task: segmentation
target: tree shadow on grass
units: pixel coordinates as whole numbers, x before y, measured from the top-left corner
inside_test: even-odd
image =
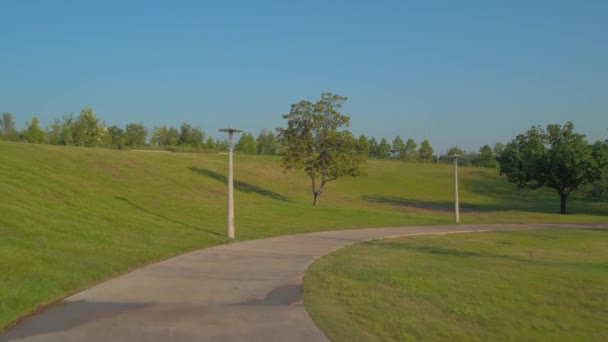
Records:
[[[233,184],[235,189],[242,192],[249,193],[253,193],[274,199],[286,202],[293,202],[286,197],[278,193],[265,189],[264,189],[252,184],[236,180],[235,180]],[[189,167],[190,170],[199,174],[212,178],[221,182],[227,184],[228,181],[226,176],[217,173],[210,170],[197,167]]]
[[[219,236],[224,236],[222,234],[205,229],[198,227],[182,222],[176,220],[157,213],[149,210],[138,205],[133,203],[126,198],[118,196],[114,196],[115,199],[122,201],[133,207],[150,215],[158,217],[167,221],[171,222],[193,229],[206,232],[207,233]]]
[[[496,193],[493,197],[500,197],[502,201],[499,203],[469,203],[465,201],[460,201],[460,212],[465,213],[489,213],[495,211],[517,211],[550,214],[559,214],[559,196],[552,197],[545,194],[530,194],[529,190],[521,193],[505,192],[504,194]],[[366,195],[361,198],[369,202],[397,206],[431,212],[440,213],[450,213],[454,211],[454,201],[425,201],[394,196],[370,195]],[[569,205],[568,215],[578,214],[599,215],[606,215],[606,209],[593,206],[590,202],[587,206],[586,204],[568,200],[572,203],[573,210]]]
[[[491,258],[502,259],[525,263],[533,263],[537,264],[540,262],[533,260],[510,255],[506,255],[477,251],[469,251],[452,249],[432,246],[420,245],[412,243],[400,242],[388,242],[384,241],[376,242],[371,241],[363,243],[371,246],[399,250],[404,250],[413,252],[431,254],[440,256],[463,257],[468,257]],[[497,242],[498,245],[503,243]]]
[[[423,201],[404,198],[396,196],[366,195],[362,197],[362,199],[369,202],[397,206],[410,207],[415,209],[426,210],[430,212],[447,213],[452,213],[454,210],[454,203],[449,201]],[[463,202],[460,202],[460,212],[488,212],[498,210],[507,210],[508,208],[504,206],[490,205],[483,205],[471,204]]]
[[[516,185],[508,182],[507,178],[504,176],[496,178],[497,169],[480,169],[470,171],[467,175],[460,180],[461,186],[471,192],[492,198],[499,198],[503,210],[516,210],[528,212],[532,212],[552,214],[559,214],[560,198],[555,190],[547,187],[543,187],[536,190],[524,189],[517,189]],[[584,189],[579,188],[572,193],[568,198],[568,214],[606,215],[608,206],[605,201],[592,201],[587,198]]]

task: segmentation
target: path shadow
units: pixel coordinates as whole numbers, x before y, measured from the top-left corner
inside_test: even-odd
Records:
[[[176,220],[157,213],[149,210],[138,205],[130,201],[126,198],[118,196],[114,196],[115,199],[122,201],[131,206],[150,215],[156,216],[167,221],[171,222],[193,229],[206,232],[214,235],[221,236],[225,235],[205,229],[198,227],[182,222]]]
[[[280,194],[257,186],[252,184],[241,181],[235,180],[233,184],[235,189],[242,192],[249,193],[253,193],[274,199],[286,202],[293,202],[286,197]],[[189,167],[189,171],[190,170],[199,174],[212,178],[225,184],[227,184],[227,177],[221,174],[214,172],[210,170],[197,167]]]

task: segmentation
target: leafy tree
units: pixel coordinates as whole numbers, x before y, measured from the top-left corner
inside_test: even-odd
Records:
[[[216,149],[217,145],[215,141],[212,137],[208,137],[208,138],[205,144],[205,148],[209,149],[214,150]]]
[[[401,138],[402,137],[396,136],[392,142],[391,147],[392,151],[391,152],[398,157],[401,158],[403,157],[405,150],[405,144]]]
[[[60,144],[65,145],[70,145],[74,144],[75,138],[74,136],[75,132],[75,122],[74,118],[72,114],[69,114],[64,116],[62,125],[61,130],[61,139]]]
[[[183,123],[180,128],[179,137],[178,141],[179,145],[183,145],[200,148],[204,147],[205,143],[204,142],[205,134],[201,129],[197,127],[193,127],[187,123]]]
[[[256,141],[257,145],[257,154],[273,155],[277,153],[277,140],[274,134],[270,131],[266,129],[262,129],[259,133]]]
[[[105,127],[106,126],[99,122],[98,118],[90,107],[87,107],[82,110],[76,119],[74,133],[74,139],[76,144],[80,146],[94,147],[100,145],[102,141],[102,137]]]
[[[373,136],[369,141],[369,157],[372,158],[376,158],[378,155],[378,146],[379,146],[377,141]]]
[[[449,156],[457,155],[462,157],[463,156],[466,154],[464,150],[463,150],[457,146],[455,146],[450,148],[449,147],[447,154]]]
[[[560,214],[566,214],[566,204],[569,194],[583,184],[590,183],[600,179],[608,164],[608,149],[605,143],[599,142],[591,145],[585,140],[585,136],[574,132],[574,125],[569,122],[562,126],[555,124],[548,125],[545,130],[541,127],[534,126],[525,133],[517,136],[514,140],[507,144],[499,159],[501,174],[505,174],[510,182],[517,184],[521,188],[528,188],[535,189],[545,186],[555,189],[560,196]]]
[[[121,128],[115,125],[108,128],[109,142],[111,146],[117,146],[118,148],[122,148],[120,147],[125,144],[125,131]]]
[[[256,141],[254,137],[251,133],[243,133],[235,146],[235,151],[238,151],[247,154],[255,154],[257,151],[257,145]]]
[[[216,139],[216,143],[215,141],[216,146],[216,150],[221,151],[228,151],[229,147],[228,141],[226,140],[222,140]]]
[[[505,144],[501,143],[496,143],[493,148],[493,152],[494,152],[496,158],[500,157],[505,148]]]
[[[418,155],[416,148],[417,148],[417,144],[415,142],[412,138],[409,138],[405,144],[401,157],[403,159],[407,161],[414,161],[417,159]]]
[[[390,157],[390,146],[385,138],[382,138],[376,150],[376,154],[377,158],[384,159],[386,159]]]
[[[132,123],[126,125],[125,142],[127,146],[144,146],[146,143],[147,134],[148,134],[147,130],[142,123]]]
[[[278,128],[279,139],[284,145],[283,167],[287,170],[292,169],[303,169],[311,179],[314,202],[314,206],[318,206],[320,196],[323,192],[327,183],[344,176],[358,176],[362,174],[361,165],[364,161],[364,157],[356,150],[356,141],[347,129],[351,118],[338,112],[347,98],[329,93],[322,93],[319,101],[315,103],[303,100],[296,104],[292,104],[290,112],[282,117],[288,121],[287,128]]]
[[[22,135],[25,140],[30,143],[43,143],[45,138],[45,133],[39,126],[39,118],[34,115],[30,122],[25,122],[26,128],[23,130]]]
[[[360,135],[360,136],[357,141],[356,146],[357,152],[367,158],[369,156],[370,152],[370,143],[365,135]]]
[[[164,126],[154,128],[151,135],[150,140],[150,144],[157,146],[177,146],[179,138],[179,133],[176,129],[172,127],[168,127],[163,125]]]
[[[45,143],[53,145],[57,145],[61,144],[62,138],[62,125],[59,119],[54,119],[52,123],[50,125],[46,130],[46,134]]]
[[[15,141],[19,140],[19,134],[15,127],[15,122],[12,113],[4,112],[0,121],[0,139],[4,140]]]
[[[433,149],[428,140],[425,139],[425,140],[421,142],[420,147],[418,151],[419,156],[419,160],[423,162],[432,162],[433,158],[434,149]]]
[[[484,146],[480,148],[477,164],[478,166],[485,167],[493,168],[496,167],[496,156],[492,148],[488,145],[484,145]]]

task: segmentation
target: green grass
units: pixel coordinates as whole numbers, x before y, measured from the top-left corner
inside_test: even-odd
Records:
[[[433,236],[406,237],[374,241],[345,248],[322,258],[313,264],[305,276],[304,289],[304,302],[313,319],[332,341],[444,340],[489,341],[605,341],[608,333],[608,230],[578,230],[552,229],[531,231],[504,231]]]
[[[187,251],[228,242],[224,237],[226,197],[226,155],[194,153],[154,153],[0,142],[0,289],[0,327],[29,312],[37,306],[145,264]],[[368,177],[339,180],[328,185],[321,199],[321,207],[313,209],[309,181],[303,173],[282,173],[279,157],[236,155],[235,160],[236,235],[238,240],[333,229],[451,223],[452,167],[445,165],[431,165],[390,161],[370,161],[367,166]],[[569,208],[575,215],[558,216],[558,197],[551,192],[518,192],[492,169],[460,168],[462,223],[514,222],[606,222],[608,201],[589,201],[579,194],[574,194]]]

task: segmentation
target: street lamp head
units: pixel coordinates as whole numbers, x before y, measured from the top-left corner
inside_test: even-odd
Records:
[[[243,132],[242,130],[230,128],[225,128],[224,129],[220,129],[218,130],[222,132],[233,133],[239,133]]]
[[[461,155],[455,154],[448,156],[453,159],[459,159],[457,158],[461,157]]]

